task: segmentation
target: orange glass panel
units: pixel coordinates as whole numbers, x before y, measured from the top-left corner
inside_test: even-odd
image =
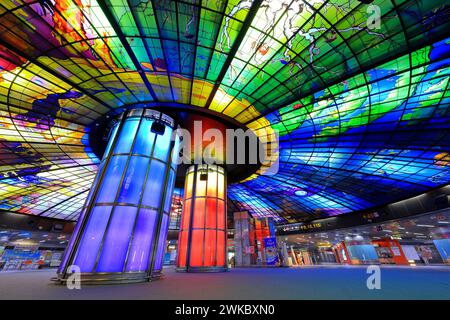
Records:
[[[217,210],[217,203],[216,199],[208,198],[207,197],[206,208],[206,228],[216,228]]]
[[[222,200],[218,200],[217,219],[217,228],[220,229],[225,229],[225,202]]]
[[[191,204],[191,200],[186,200],[184,203],[183,208],[181,229],[184,230],[188,230],[189,228],[190,220]]]
[[[204,266],[215,266],[216,261],[216,231],[214,230],[206,230],[205,239],[204,261]]]
[[[225,232],[223,231],[217,231],[217,262],[216,266],[225,266],[225,249],[226,243]]]
[[[193,228],[204,228],[205,226],[205,199],[203,198],[196,198],[194,204],[194,217]]]
[[[202,230],[194,230],[192,234],[192,238],[190,250],[190,266],[194,267],[198,267],[202,266],[203,258],[203,239],[204,231]]]

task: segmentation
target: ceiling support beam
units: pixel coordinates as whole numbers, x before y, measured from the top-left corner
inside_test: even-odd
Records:
[[[116,20],[110,8],[105,0],[98,0],[97,2],[111,25],[131,59],[142,80],[147,88],[152,97],[154,101],[159,101],[151,85],[146,76],[145,72],[131,47],[126,38],[120,26]]]
[[[244,23],[235,41],[232,46],[231,50],[229,52],[225,62],[221,69],[221,70],[214,84],[214,86],[210,94],[206,103],[205,107],[208,108],[212,101],[225,75],[241,44],[244,39],[247,32],[250,27],[253,20],[263,1],[264,0],[255,0],[252,4],[247,15]]]

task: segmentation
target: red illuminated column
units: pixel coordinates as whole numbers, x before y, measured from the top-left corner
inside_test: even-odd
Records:
[[[208,165],[194,165],[188,168],[186,175],[183,211],[179,235],[178,247],[177,270],[191,272],[219,272],[227,270],[226,249],[227,232],[226,229],[226,176],[224,168],[216,165]]]

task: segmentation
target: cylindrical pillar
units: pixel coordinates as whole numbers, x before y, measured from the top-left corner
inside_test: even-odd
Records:
[[[226,202],[226,174],[224,168],[216,165],[203,165],[193,165],[188,168],[186,175],[184,198],[184,204],[181,225],[179,234],[177,268],[178,271],[196,272],[219,272],[227,270],[227,257]]]
[[[161,271],[169,220],[172,193],[176,176],[176,163],[179,147],[179,138],[173,134],[175,127],[174,119],[154,110],[134,109],[123,114],[113,130],[97,174],[58,272],[58,280],[65,281],[73,271],[81,271],[81,281],[92,282],[128,282],[145,281],[159,275]]]

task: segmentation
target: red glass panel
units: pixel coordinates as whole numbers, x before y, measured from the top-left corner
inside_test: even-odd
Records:
[[[204,228],[205,226],[205,199],[203,198],[196,198],[194,204],[194,220],[193,227],[196,228]]]
[[[217,203],[216,199],[207,198],[206,217],[206,228],[212,228],[216,229],[217,209]]]
[[[220,229],[224,230],[225,228],[225,202],[221,200],[218,200],[217,219],[218,219],[217,224],[217,228]]]
[[[177,266],[180,267],[185,267],[186,265],[187,244],[188,238],[188,231],[182,231],[179,233],[178,252],[178,257]]]
[[[226,243],[225,232],[223,231],[218,231],[217,234],[217,262],[216,266],[222,267],[220,266],[225,266],[225,249]]]
[[[216,231],[214,230],[206,230],[205,239],[204,261],[204,266],[215,266],[216,260],[215,262],[216,250]]]
[[[182,225],[181,223],[182,228],[180,229],[184,230],[188,230],[189,228],[190,220],[191,204],[191,200],[186,200],[183,206],[182,221]]]
[[[202,266],[203,258],[203,239],[204,231],[202,230],[194,230],[192,234],[192,238],[190,252],[190,266],[194,267],[198,267]]]

